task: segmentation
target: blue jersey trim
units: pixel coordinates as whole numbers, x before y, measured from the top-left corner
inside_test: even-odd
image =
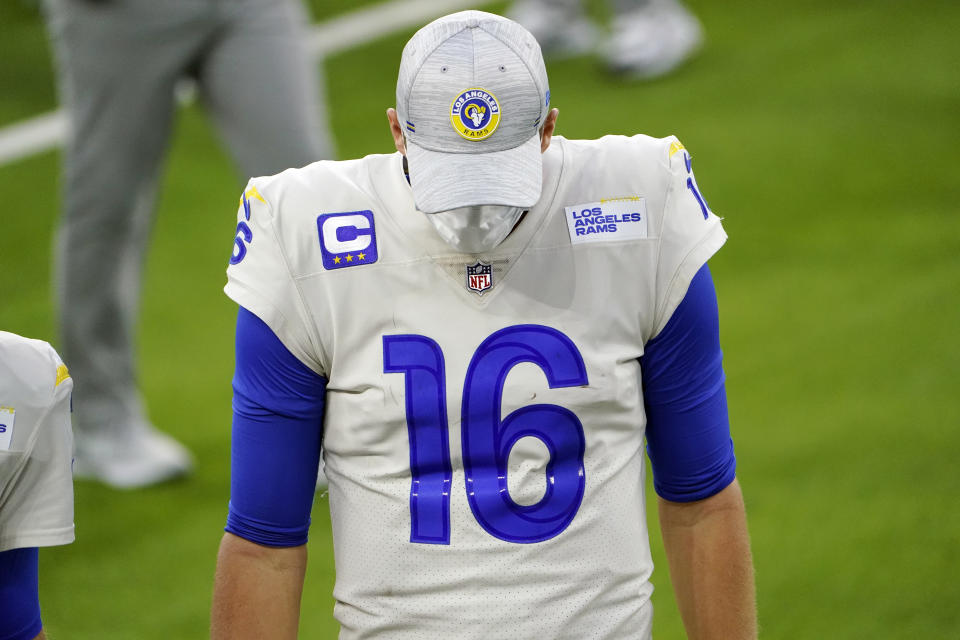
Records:
[[[238,313],[236,335],[236,366],[234,378],[231,495],[226,531],[259,544],[276,547],[298,546],[306,543],[320,457],[326,379],[312,371],[291,354],[266,324],[251,312],[241,307]]]
[[[735,477],[736,464],[730,432],[719,338],[719,326],[716,293],[708,267],[704,265],[694,277],[684,298],[661,333],[647,343],[644,355],[640,358],[647,420],[647,451],[651,461],[655,490],[662,498],[676,502],[690,502],[710,497],[729,485]]]
[[[38,591],[38,548],[21,548],[0,552],[0,640],[32,640],[42,631],[42,625]]]

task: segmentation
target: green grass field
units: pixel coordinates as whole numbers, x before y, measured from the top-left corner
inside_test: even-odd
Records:
[[[690,1],[707,27],[708,44],[701,55],[677,74],[651,84],[632,84],[607,76],[594,58],[548,64],[554,105],[562,111],[557,131],[571,138],[615,133],[677,134],[694,154],[698,180],[714,211],[723,216],[731,240],[711,263],[718,286],[730,409],[754,547],[762,637],[771,639],[960,638],[960,399],[960,75],[959,4],[935,0],[797,0],[787,3]],[[242,185],[198,105],[182,109],[166,170],[146,280],[140,336],[141,382],[155,422],[190,446],[198,460],[197,473],[188,481],[130,494],[83,482],[76,485],[77,543],[41,553],[41,594],[47,631],[53,639],[193,639],[206,635],[215,555],[227,511],[233,304],[220,292],[234,233],[235,201]],[[3,233],[0,239],[0,328],[56,342],[50,288],[50,250],[58,206],[58,153],[49,152],[0,167]],[[392,105],[397,63],[409,30],[327,60],[331,114],[341,158],[393,150],[382,111]],[[45,34],[35,9],[17,1],[0,3],[0,127],[53,108],[56,100]],[[320,496],[315,507],[301,629],[303,638],[335,638],[332,591],[334,576],[327,502]],[[653,510],[657,639],[683,638]],[[359,3],[316,1],[315,18],[351,9]]]

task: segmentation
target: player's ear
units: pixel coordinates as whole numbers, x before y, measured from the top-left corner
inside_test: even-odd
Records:
[[[543,124],[541,131],[541,152],[545,152],[549,146],[554,132],[557,119],[560,111],[556,108],[552,108],[548,114]]]
[[[392,136],[394,140],[397,151],[404,155],[406,151],[404,134],[399,122],[397,111],[393,108],[388,108],[386,112]]]

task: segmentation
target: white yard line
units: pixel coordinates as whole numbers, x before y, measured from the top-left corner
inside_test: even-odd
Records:
[[[418,26],[430,19],[454,11],[488,4],[490,0],[392,0],[335,17],[313,28],[309,41],[310,50],[315,56],[322,57],[373,41],[393,32]],[[0,129],[0,166],[53,148],[62,144],[66,137],[68,125],[62,110],[56,110]]]
[[[53,111],[0,129],[0,166],[52,148],[61,144],[66,137],[67,127],[66,119],[61,111]]]

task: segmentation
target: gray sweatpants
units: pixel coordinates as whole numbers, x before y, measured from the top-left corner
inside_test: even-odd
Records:
[[[74,424],[79,440],[93,431],[118,437],[147,418],[137,388],[134,349],[142,269],[153,214],[154,192],[169,139],[175,106],[174,88],[180,78],[194,77],[200,94],[243,177],[272,174],[293,166],[301,166],[331,155],[329,137],[320,109],[320,70],[305,50],[306,14],[297,0],[46,0],[48,25],[56,56],[62,101],[67,110],[72,132],[65,151],[63,188],[64,206],[56,246],[55,282],[61,339],[60,351],[75,380]]]

